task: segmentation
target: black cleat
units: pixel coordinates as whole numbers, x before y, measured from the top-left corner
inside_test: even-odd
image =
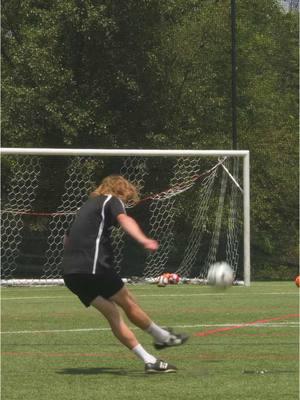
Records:
[[[169,364],[168,363],[161,360],[156,360],[156,362],[154,363],[146,363],[145,366],[145,373],[172,373],[177,371],[177,369],[176,367]]]
[[[165,329],[170,332],[170,337],[168,341],[166,342],[154,342],[154,347],[158,350],[168,347],[177,346],[184,344],[188,339],[189,337],[190,336],[184,333],[180,334],[173,333],[172,329],[170,328]]]

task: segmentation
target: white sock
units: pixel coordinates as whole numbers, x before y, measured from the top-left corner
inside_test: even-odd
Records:
[[[139,343],[138,345],[133,348],[132,349],[132,350],[138,357],[144,361],[144,363],[155,363],[157,359],[146,351]]]
[[[170,333],[166,330],[160,327],[153,322],[151,322],[150,326],[146,329],[146,333],[147,332],[155,338],[158,342],[163,343],[168,341],[170,337]]]

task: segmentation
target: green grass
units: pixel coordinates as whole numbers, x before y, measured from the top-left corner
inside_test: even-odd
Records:
[[[6,400],[67,400],[166,399],[184,400],[243,399],[267,400],[282,399],[298,399],[299,378],[298,349],[299,328],[297,315],[299,311],[299,291],[293,282],[269,282],[265,283],[253,283],[250,288],[234,287],[224,292],[216,291],[208,287],[187,285],[171,286],[164,288],[148,285],[128,286],[141,305],[157,323],[187,332],[192,336],[185,346],[162,350],[159,355],[164,359],[176,365],[179,371],[175,374],[149,376],[144,374],[142,362],[117,342],[108,329],[107,323],[97,311],[91,308],[86,310],[77,299],[63,287],[43,288],[2,288],[2,398]],[[151,337],[143,332],[135,330],[140,341],[149,351],[158,354],[152,347]],[[240,323],[250,323],[247,327],[237,328]],[[262,320],[259,327],[252,322]],[[207,331],[205,336],[196,335]],[[231,329],[223,330],[225,324]]]

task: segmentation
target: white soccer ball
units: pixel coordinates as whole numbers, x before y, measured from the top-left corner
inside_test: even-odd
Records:
[[[232,285],[234,278],[234,272],[233,270],[228,263],[224,262],[218,262],[213,264],[209,267],[207,278],[207,282],[210,286],[211,285],[224,288]]]

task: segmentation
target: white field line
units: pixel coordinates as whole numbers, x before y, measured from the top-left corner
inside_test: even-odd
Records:
[[[225,296],[227,293],[229,296],[229,292],[221,292],[217,293],[196,293],[174,294],[169,293],[159,294],[140,294],[134,293],[134,297],[184,297],[207,296]],[[41,300],[46,299],[44,300],[51,299],[60,299],[64,298],[64,299],[68,298],[73,300],[73,296],[44,296],[10,297],[2,297],[0,301],[15,300],[32,300],[36,299]],[[283,292],[270,292],[266,293],[250,293],[254,296],[261,295],[286,295],[299,296],[299,293]],[[245,297],[243,293],[235,294],[230,292],[230,296],[241,297]]]
[[[210,327],[208,328],[217,327],[236,327],[236,326],[248,328],[258,327],[261,328],[283,328],[290,327],[295,328],[299,327],[299,322],[283,322],[281,323],[259,323],[250,325],[246,323],[222,324],[205,324],[183,325],[177,325],[173,328],[205,328]],[[109,328],[80,328],[76,329],[71,329],[49,330],[34,330],[12,331],[4,331],[0,332],[2,335],[21,334],[40,334],[47,333],[45,334],[52,333],[72,333],[79,332],[77,333],[85,332],[108,331],[112,330]],[[140,328],[131,327],[132,330],[137,330]]]

